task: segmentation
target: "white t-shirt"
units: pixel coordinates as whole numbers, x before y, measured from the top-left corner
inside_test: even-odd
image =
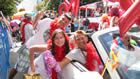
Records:
[[[66,59],[67,58],[71,60],[75,60],[79,62],[84,65],[85,65],[86,61],[86,57],[87,53],[88,52],[82,51],[78,48],[74,48],[73,50],[66,55]],[[97,61],[93,59],[93,61],[95,65],[95,71],[98,71],[99,73],[99,67]]]
[[[24,29],[25,33],[25,41],[26,43],[29,39],[30,38],[32,37],[34,33],[33,26],[30,24],[26,24]]]
[[[38,28],[39,28],[37,33],[32,37],[28,40],[26,44],[27,48],[31,47],[30,46],[42,44],[46,44],[43,37],[43,33],[48,29],[50,29],[50,24],[52,20],[50,18],[46,18],[42,20],[39,22]]]
[[[79,63],[85,64],[86,63],[85,56],[88,54],[86,52],[82,52],[79,48],[75,48],[65,56],[67,57],[67,58],[71,60],[75,60],[81,62]]]

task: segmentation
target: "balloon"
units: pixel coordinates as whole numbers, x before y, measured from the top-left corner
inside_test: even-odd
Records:
[[[78,13],[79,3],[81,1],[78,0],[74,0],[76,1],[75,6],[76,4],[75,9],[75,15],[76,17]]]
[[[134,23],[138,23],[139,25],[140,19],[139,21],[140,18],[137,17],[140,17],[140,12],[139,14],[140,8],[140,0],[136,0],[128,9],[121,17],[118,22],[120,31],[120,36],[123,36],[129,29]],[[126,0],[124,0],[124,1],[125,1]]]
[[[64,0],[64,2],[67,6],[71,6],[71,4],[68,0]]]
[[[76,17],[78,13],[79,4],[79,0],[70,0],[70,3],[68,0],[64,0],[64,2],[63,3],[59,5],[59,14],[60,16],[63,12],[63,8],[66,10],[64,10],[67,14],[71,8],[71,14],[75,13],[74,14]]]
[[[66,2],[65,4],[64,2],[60,4],[59,9],[59,15],[62,15],[63,13],[63,7],[64,9],[64,10],[67,14],[69,11],[69,9],[67,5],[66,6]]]
[[[131,0],[119,0],[120,5],[122,9],[126,11],[129,7],[133,4]]]
[[[138,26],[139,28],[140,26],[140,16],[139,16],[136,22],[136,23]]]
[[[70,1],[72,2],[71,5],[71,14],[73,15],[75,8],[75,1]]]

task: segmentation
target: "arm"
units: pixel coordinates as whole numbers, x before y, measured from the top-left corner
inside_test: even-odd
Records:
[[[58,62],[59,65],[61,69],[67,64],[72,61],[66,57],[60,62]]]
[[[48,49],[47,48],[46,46],[39,45],[35,45],[37,46],[34,46],[30,48],[29,49],[30,55],[30,59],[31,71],[34,72],[35,72],[34,57],[34,52],[42,53],[43,52]]]
[[[33,21],[34,30],[36,30],[38,23],[38,21],[43,14],[44,12],[44,10],[40,10],[42,11],[39,11],[35,17],[35,19]]]

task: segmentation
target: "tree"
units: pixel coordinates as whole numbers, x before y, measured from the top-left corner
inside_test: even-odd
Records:
[[[101,0],[80,0],[80,6],[83,5],[90,4],[88,3],[93,3],[99,1],[103,1]]]
[[[0,0],[0,11],[2,11],[5,16],[10,16],[17,12],[16,4],[17,5],[23,0]]]
[[[63,2],[65,1],[63,0],[50,0],[50,2],[47,8],[45,9],[50,10],[54,10],[58,11],[59,5]],[[83,5],[95,2],[100,1],[102,0],[80,0],[80,6]],[[37,6],[37,11],[41,10],[45,5],[46,4],[48,0],[43,0],[45,1]],[[69,0],[69,1],[70,1],[71,0]]]
[[[61,1],[59,0],[50,0],[50,2],[47,7],[46,10],[58,10],[58,7]],[[44,0],[42,3],[38,4],[36,8],[38,10],[36,11],[40,11],[43,7],[44,8],[46,4],[48,1],[49,0]]]

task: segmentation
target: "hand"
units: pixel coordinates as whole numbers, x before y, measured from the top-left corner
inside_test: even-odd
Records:
[[[38,19],[44,14],[44,10],[42,10],[38,12],[36,16],[37,20]]]
[[[46,63],[47,63],[49,68],[54,68],[56,63],[55,59],[51,57],[48,57]]]

